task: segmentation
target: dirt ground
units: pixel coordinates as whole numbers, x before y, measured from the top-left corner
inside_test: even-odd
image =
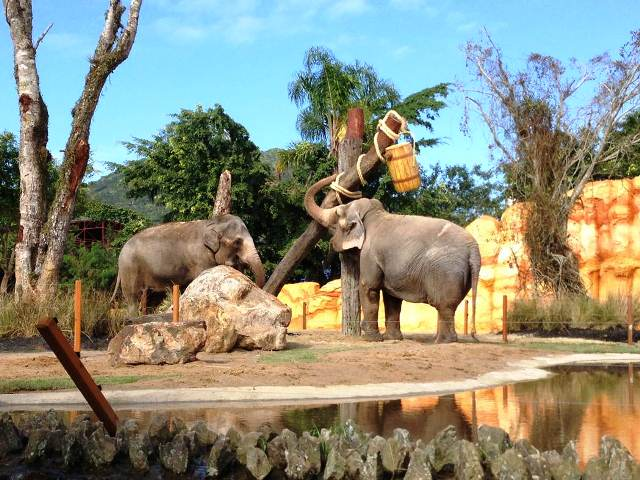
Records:
[[[297,385],[322,386],[337,384],[358,384],[396,382],[426,382],[472,378],[491,371],[507,368],[509,362],[544,354],[543,352],[496,344],[467,342],[435,346],[432,336],[408,335],[405,340],[370,343],[357,339],[347,339],[337,332],[308,331],[300,334],[288,335],[288,349],[279,352],[235,351],[231,353],[199,355],[202,360],[180,365],[142,365],[113,368],[109,363],[109,356],[103,351],[87,353],[82,360],[92,375],[131,375],[149,377],[132,384],[105,386],[105,389],[171,388],[184,387],[214,387],[276,385],[280,386]],[[51,352],[34,352],[30,353],[1,353],[0,358],[0,379],[64,377],[66,373]]]

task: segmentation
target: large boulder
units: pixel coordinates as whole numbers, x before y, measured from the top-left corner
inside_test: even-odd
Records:
[[[276,298],[258,287],[248,278],[233,268],[225,266],[218,266],[204,271],[189,285],[180,298],[180,316],[182,321],[206,321],[206,340],[204,351],[210,353],[231,351],[235,347],[250,349],[279,350],[285,348],[287,328],[291,320],[291,309]]]
[[[174,323],[153,322],[144,324],[126,326],[109,342],[108,350],[112,366],[143,364],[173,364],[184,363],[195,360],[196,353],[200,351],[205,343],[205,326],[203,322],[184,322]]]

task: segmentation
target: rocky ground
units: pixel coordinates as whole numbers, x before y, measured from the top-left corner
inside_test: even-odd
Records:
[[[137,382],[123,385],[105,386],[105,389],[124,389],[176,387],[220,387],[274,385],[299,385],[322,386],[337,384],[345,385],[394,382],[424,382],[470,378],[495,370],[507,368],[509,362],[550,354],[513,345],[507,346],[497,343],[477,343],[464,339],[461,343],[440,345],[434,345],[432,336],[408,335],[405,340],[370,343],[342,336],[339,332],[308,331],[287,336],[287,349],[275,352],[236,350],[230,353],[198,354],[200,360],[186,364],[170,365],[145,365],[112,367],[104,350],[86,352],[82,359],[89,372],[94,376],[131,375],[142,377]],[[64,370],[52,353],[44,351],[0,353],[0,380],[66,377]]]
[[[199,422],[188,428],[180,418],[156,416],[147,429],[141,428],[135,420],[128,420],[119,426],[117,434],[112,438],[100,423],[93,423],[88,416],[79,416],[68,426],[64,424],[60,415],[54,412],[14,416],[0,415],[0,478],[11,478],[18,471],[20,478],[65,478],[69,475],[79,478],[101,478],[101,474],[136,472],[137,478],[164,478],[163,471],[175,478],[292,479],[319,478],[330,480],[400,478],[415,480],[446,479],[472,480],[493,479],[505,480],[534,479],[544,480],[599,479],[633,480],[640,477],[640,467],[622,444],[612,437],[602,437],[599,456],[590,460],[581,473],[574,443],[569,443],[561,452],[537,450],[528,440],[511,441],[507,433],[499,428],[480,426],[471,441],[458,438],[455,428],[448,426],[427,443],[411,439],[408,431],[397,427],[389,439],[361,432],[350,420],[337,429],[304,432],[299,436],[287,429],[276,433],[267,423],[244,435],[232,430],[223,435],[210,431],[205,422]],[[91,472],[85,477],[75,475]],[[152,470],[153,476],[144,475]]]

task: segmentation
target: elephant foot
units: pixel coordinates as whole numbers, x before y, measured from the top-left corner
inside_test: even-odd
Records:
[[[379,342],[384,340],[383,336],[378,332],[363,332],[363,337],[362,337],[365,341],[372,342]]]
[[[383,336],[384,340],[403,340],[403,336],[400,330],[387,330]]]
[[[445,334],[441,333],[438,334],[435,340],[436,345],[437,344],[448,343],[452,343],[457,342],[458,338],[457,339],[457,335],[454,331],[454,333]]]

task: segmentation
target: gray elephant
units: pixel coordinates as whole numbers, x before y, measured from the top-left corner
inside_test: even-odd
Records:
[[[111,300],[113,301],[120,284],[130,315],[135,315],[141,293],[148,289],[152,291],[163,291],[174,284],[186,286],[203,271],[217,265],[226,265],[238,269],[249,267],[253,273],[257,284],[262,287],[265,281],[264,269],[258,253],[248,229],[239,217],[227,214],[208,220],[166,223],[148,228],[137,233],[126,242],[120,253],[118,261],[118,274],[115,289]]]
[[[331,244],[335,251],[340,252],[351,249],[359,249],[360,277],[359,294],[364,316],[361,328],[367,340],[382,340],[377,324],[380,290],[384,293],[383,298],[386,316],[386,330],[384,339],[401,339],[400,312],[402,300],[418,303],[426,303],[436,308],[438,312],[437,343],[457,341],[454,322],[454,311],[472,288],[472,318],[475,323],[475,303],[481,259],[477,242],[466,230],[446,220],[419,216],[398,215],[387,212],[380,201],[373,199],[360,199],[329,209],[323,209],[314,202],[315,195],[324,187],[331,183],[336,176],[331,176],[314,184],[305,195],[304,204],[309,215],[332,232]]]

